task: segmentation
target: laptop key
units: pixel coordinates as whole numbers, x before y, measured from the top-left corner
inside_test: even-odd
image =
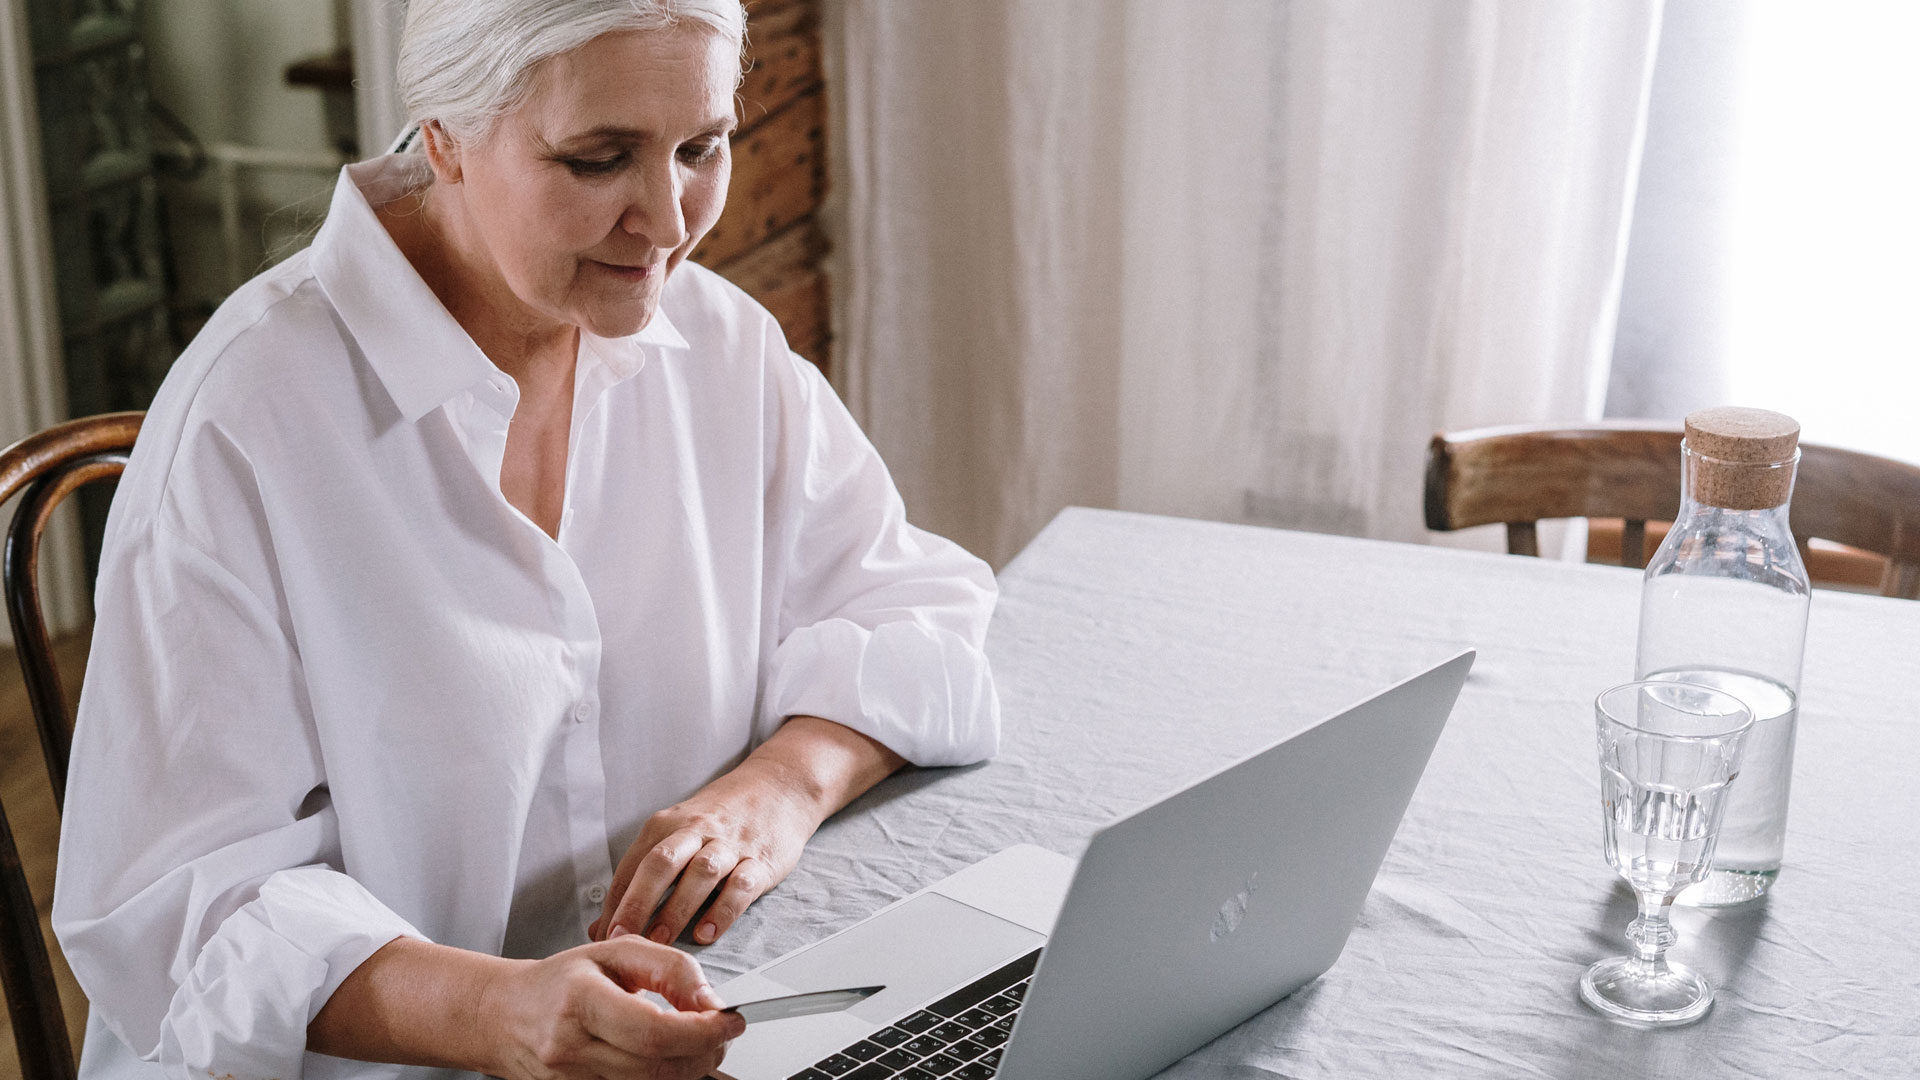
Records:
[[[930,1037],[935,1038],[945,1043],[953,1042],[964,1038],[971,1033],[971,1029],[964,1025],[950,1021],[935,1027],[926,1033]]]
[[[903,1049],[895,1049],[876,1059],[879,1064],[894,1070],[903,1070],[920,1060],[919,1056]]]
[[[911,1039],[913,1034],[897,1026],[882,1029],[868,1036],[868,1040],[886,1047],[895,1047]]]
[[[996,1068],[981,1061],[969,1062],[949,1075],[949,1080],[988,1080],[996,1074]]]
[[[860,1062],[843,1054],[836,1053],[816,1063],[814,1067],[834,1077],[842,1076],[858,1066]]]
[[[975,1030],[988,1026],[996,1019],[997,1015],[982,1008],[976,1007],[955,1017],[953,1021]]]
[[[991,1028],[1010,1033],[1014,1025],[1016,1019],[1016,1015],[1010,1015],[1000,1019],[993,1024]]]
[[[902,1045],[901,1049],[912,1053],[918,1057],[930,1056],[943,1048],[945,1043],[938,1039],[927,1036],[919,1036]]]
[[[928,1010],[922,1010],[896,1022],[894,1026],[913,1034],[920,1034],[937,1025],[943,1021],[944,1017]]]
[[[996,1024],[976,1033],[972,1038],[989,1046],[996,1047],[1003,1045],[1009,1039],[1009,1032]]]
[[[936,1080],[935,1074],[914,1066],[898,1074],[897,1080]]]
[[[1001,1049],[996,1049],[981,1057],[978,1061],[996,1069],[1000,1062],[1002,1055]]]
[[[886,1052],[886,1048],[870,1040],[865,1040],[843,1049],[842,1053],[858,1061],[864,1062],[873,1060]]]
[[[853,1072],[846,1074],[843,1080],[890,1080],[894,1075],[894,1071],[876,1063],[868,1063]]]
[[[981,1003],[980,1008],[996,1016],[1004,1016],[1017,1010],[1020,1006],[1020,1002],[1008,996],[1004,992]]]
[[[932,1072],[938,1076],[944,1076],[963,1064],[959,1059],[944,1054],[937,1054],[921,1063],[920,1067]]]
[[[975,1036],[949,1047],[946,1052],[954,1056],[969,1059],[977,1058],[993,1050],[993,1046]]]
[[[814,1068],[810,1067],[792,1076],[787,1080],[832,1080],[831,1075]]]

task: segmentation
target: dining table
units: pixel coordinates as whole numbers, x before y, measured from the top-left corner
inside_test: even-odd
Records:
[[[1171,1078],[1364,1077],[1920,1077],[1920,603],[1816,588],[1811,604],[1783,870],[1763,899],[1723,909],[1675,907],[1672,958],[1702,972],[1717,990],[1712,1011],[1692,1026],[1653,1030],[1612,1023],[1581,1003],[1576,983],[1589,963],[1623,953],[1636,899],[1605,861],[1593,701],[1599,691],[1632,678],[1642,575],[1633,569],[1112,511],[1067,508],[1004,568],[986,646],[1001,699],[1000,752],[982,765],[900,772],[824,823],[790,876],[698,957],[716,983],[814,941],[1005,847],[1028,842],[1074,857],[1102,826],[1468,647],[1478,656],[1339,959],[1315,981],[1232,1027],[1158,1075]]]

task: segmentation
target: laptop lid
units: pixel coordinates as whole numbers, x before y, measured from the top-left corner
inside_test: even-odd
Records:
[[[1001,1080],[1057,1080],[1068,1077],[1137,1080],[1151,1075],[1326,971],[1342,950],[1475,657],[1469,650],[1115,822],[1094,836],[1079,865],[997,1073]]]

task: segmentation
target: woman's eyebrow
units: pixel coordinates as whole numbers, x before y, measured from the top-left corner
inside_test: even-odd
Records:
[[[566,136],[553,145],[561,146],[584,142],[614,142],[642,144],[654,141],[659,137],[658,133],[614,124],[603,124],[592,128]],[[708,122],[696,135],[724,134],[731,131],[735,123],[734,118],[730,114]]]

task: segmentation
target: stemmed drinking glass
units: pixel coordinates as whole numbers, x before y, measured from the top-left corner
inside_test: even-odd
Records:
[[[1688,1023],[1703,1016],[1712,1004],[1713,989],[1699,973],[1664,958],[1676,935],[1667,918],[1677,893],[1704,878],[1709,869],[1730,786],[1737,776],[1741,749],[1754,720],[1750,709],[1735,696],[1708,687],[1681,682],[1643,680],[1600,693],[1595,704],[1605,820],[1604,840],[1607,862],[1626,879],[1638,895],[1639,915],[1626,930],[1633,953],[1592,964],[1580,978],[1581,997],[1608,1017],[1644,1025],[1663,1026]]]

